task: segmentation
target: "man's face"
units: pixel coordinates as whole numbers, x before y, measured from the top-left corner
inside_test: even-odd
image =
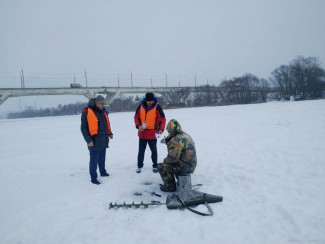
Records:
[[[105,105],[105,103],[96,103],[96,106],[101,110],[103,110]]]
[[[154,102],[154,100],[150,101],[146,101],[148,107],[149,107],[153,106]]]

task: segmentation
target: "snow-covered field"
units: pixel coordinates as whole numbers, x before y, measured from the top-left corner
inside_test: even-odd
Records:
[[[161,183],[159,174],[152,174],[150,152],[147,148],[143,173],[135,174],[138,143],[137,132],[133,123],[133,113],[114,113],[110,115],[114,137],[107,152],[107,170],[112,176],[98,179],[103,183],[99,186],[91,184],[88,171],[88,151],[80,132],[80,116],[57,117],[13,120],[0,120],[0,243],[93,243],[219,243],[325,243],[325,100],[298,102],[280,102],[264,104],[165,110],[167,120],[174,118],[180,122],[184,130],[192,136],[197,145],[198,167],[192,177],[192,184],[202,183],[201,191],[223,196],[224,202],[211,204],[215,214],[211,217],[203,217],[184,210],[169,210],[164,206],[154,206],[147,209],[127,209],[109,210],[109,202],[123,202],[159,200],[164,201],[167,194],[159,192],[158,185],[143,185],[147,181]],[[166,156],[166,146],[158,143],[159,162]],[[160,199],[144,191],[156,191],[164,196]],[[132,195],[137,191],[143,192],[143,197]]]

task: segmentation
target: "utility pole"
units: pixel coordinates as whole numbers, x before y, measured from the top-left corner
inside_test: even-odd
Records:
[[[76,83],[75,74],[74,75],[74,85]]]
[[[195,88],[197,86],[197,82],[196,73],[195,76]]]
[[[21,88],[23,88],[22,75],[22,73],[20,73],[21,86]]]
[[[85,75],[86,87],[88,87],[87,76],[86,69],[85,71]]]
[[[24,75],[23,69],[22,71],[22,78],[23,84],[23,88],[25,88]]]
[[[131,71],[131,86],[133,89],[133,76]]]
[[[21,75],[21,87],[24,88],[25,88],[24,77],[24,73],[22,68]]]
[[[167,87],[168,87],[167,74],[166,72],[165,74],[166,86]]]

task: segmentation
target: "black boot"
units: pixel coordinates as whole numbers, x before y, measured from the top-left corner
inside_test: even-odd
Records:
[[[102,184],[96,179],[90,181],[92,182],[92,183],[97,185]]]
[[[106,177],[110,175],[106,172],[100,175],[103,177]]]

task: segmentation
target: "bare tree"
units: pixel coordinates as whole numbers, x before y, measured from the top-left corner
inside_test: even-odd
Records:
[[[324,80],[325,76],[325,71],[321,68],[319,60],[315,57],[311,57],[305,58],[299,55],[297,58],[291,61],[289,65],[282,65],[274,70],[271,74],[271,80],[280,93],[283,98],[288,99],[292,96],[303,99],[308,98],[316,98],[321,96],[325,86]]]

